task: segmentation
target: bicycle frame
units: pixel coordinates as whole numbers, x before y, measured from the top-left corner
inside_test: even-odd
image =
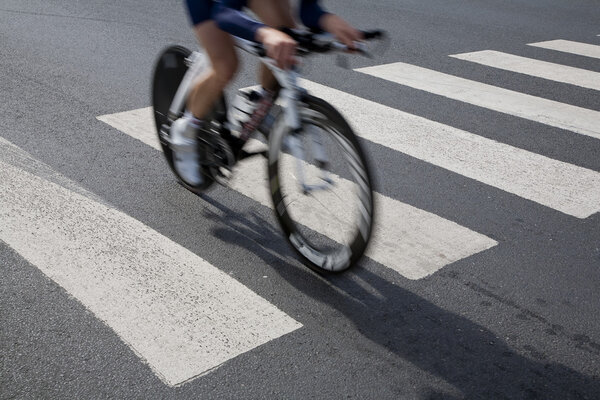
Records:
[[[302,128],[298,104],[307,91],[298,85],[299,73],[295,68],[284,70],[278,67],[273,60],[261,54],[261,49],[256,43],[239,38],[235,38],[236,46],[258,57],[272,72],[281,87],[277,98],[284,103],[283,112],[286,126],[294,134],[301,132]],[[315,155],[323,174],[321,178],[325,184],[317,185],[306,185],[303,162],[304,154],[299,138],[295,135],[290,136],[287,144],[292,154],[296,160],[298,180],[305,194],[315,190],[325,190],[333,183],[324,168],[328,162],[327,157],[317,136],[311,133],[312,150]],[[179,118],[185,106],[185,102],[190,91],[192,84],[205,68],[209,62],[207,56],[195,50],[186,60],[188,69],[177,90],[169,109],[168,117],[172,120]]]
[[[203,71],[209,61],[207,57],[202,53],[195,51],[186,59],[186,64],[188,65],[188,69],[177,90],[169,109],[169,113],[168,117],[173,121],[179,117],[185,106],[185,103],[193,82]]]
[[[301,98],[300,94],[305,92],[302,88],[298,86],[298,73],[294,70],[283,70],[277,67],[271,59],[260,55],[260,53],[255,43],[239,38],[235,38],[236,46],[260,58],[263,63],[271,70],[282,88],[279,94],[279,98],[285,102],[286,106],[284,109],[286,121],[289,127],[294,130],[300,129],[300,122],[298,112],[297,101]],[[189,67],[181,83],[178,88],[171,105],[169,109],[169,118],[173,119],[177,119],[183,109],[192,84],[206,67],[209,61],[205,54],[195,50],[186,61]]]
[[[262,49],[254,43],[240,38],[235,38],[236,42],[236,46],[258,57],[271,71],[280,85],[278,99],[284,103],[283,110],[286,126],[293,133],[288,138],[288,146],[292,154],[296,161],[297,178],[304,193],[307,194],[315,190],[325,190],[334,184],[329,176],[329,172],[325,168],[328,163],[327,156],[319,139],[313,131],[309,132],[312,146],[312,151],[319,165],[318,166],[322,174],[321,179],[324,183],[319,185],[308,185],[305,180],[304,150],[297,135],[302,131],[302,127],[299,109],[299,103],[307,91],[298,84],[299,76],[298,70],[294,67],[288,70],[284,70],[278,67],[273,60],[262,55]]]

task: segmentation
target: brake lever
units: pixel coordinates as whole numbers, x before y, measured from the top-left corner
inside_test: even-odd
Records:
[[[338,54],[336,58],[336,66],[337,66],[344,69],[350,69],[347,55],[342,54]],[[372,54],[364,49],[364,46],[359,43],[357,47],[353,50],[350,51],[350,53],[356,53],[361,55],[367,58],[372,59],[374,58]]]
[[[374,52],[379,55],[382,55],[386,53],[389,48],[391,41],[391,39],[387,32],[382,30],[377,32],[377,34],[372,37],[378,41],[378,43],[375,47]]]
[[[372,59],[374,58],[372,54],[363,49],[359,48],[355,49],[357,50],[353,50],[356,52],[367,58]]]

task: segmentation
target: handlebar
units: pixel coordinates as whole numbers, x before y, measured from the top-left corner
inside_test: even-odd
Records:
[[[334,36],[328,33],[316,33],[307,31],[284,28],[280,30],[287,34],[298,43],[297,52],[298,56],[304,56],[313,53],[324,53],[332,51],[354,51],[364,55],[368,55],[359,43],[357,49],[350,49],[342,43],[336,40]],[[262,44],[245,40],[235,37],[237,46],[247,51],[260,57],[267,57],[266,51]],[[364,40],[373,40],[385,38],[385,31],[381,30],[366,30],[362,32]]]
[[[385,35],[385,31],[381,30],[371,30],[369,31],[362,31],[363,36],[365,40],[380,39],[382,39]]]
[[[346,45],[336,40],[334,36],[329,33],[318,33],[294,30],[285,28],[281,30],[294,39],[298,44],[298,53],[301,55],[305,55],[309,53],[325,53],[331,51],[346,51],[350,50]],[[361,31],[364,40],[370,40],[379,39],[383,37],[385,33],[383,30],[367,30]],[[354,51],[365,54],[359,43],[358,47]]]

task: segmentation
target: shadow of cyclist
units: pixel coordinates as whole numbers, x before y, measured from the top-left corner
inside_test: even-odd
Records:
[[[307,269],[299,268],[284,259],[295,257],[272,222],[264,220],[257,214],[240,214],[205,197],[206,200],[222,211],[223,215],[212,215],[223,223],[212,232],[223,240],[246,248],[263,259],[268,266],[277,263],[273,270],[300,292],[335,309],[353,323],[360,334],[427,372],[441,378],[462,392],[465,398],[485,398],[594,399],[600,392],[600,379],[586,375],[560,364],[538,361],[522,356],[484,327],[456,314],[447,311],[364,268],[358,268],[342,275],[318,276]],[[430,391],[421,393],[421,397],[429,399],[448,398],[448,393]],[[352,278],[358,278],[378,295],[372,294]]]

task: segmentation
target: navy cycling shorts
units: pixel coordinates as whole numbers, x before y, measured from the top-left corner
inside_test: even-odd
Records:
[[[212,19],[212,12],[214,11],[215,1],[213,0],[186,0],[186,3],[191,20],[193,25],[196,25],[206,21]]]

